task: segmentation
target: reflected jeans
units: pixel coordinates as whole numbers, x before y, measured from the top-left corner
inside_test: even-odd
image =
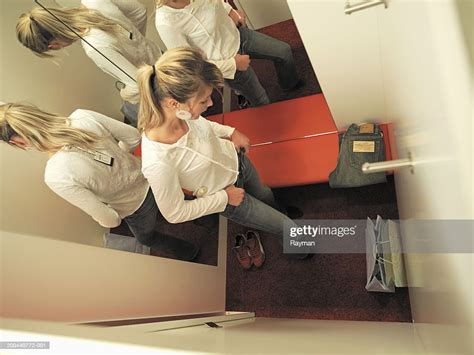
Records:
[[[127,101],[124,101],[121,108],[121,112],[123,113],[125,117],[130,123],[130,125],[136,128],[138,123],[138,116],[139,104],[133,104]]]
[[[170,252],[179,256],[186,255],[189,249],[195,248],[193,244],[182,239],[166,234],[155,231],[158,217],[161,215],[153,195],[151,188],[150,188],[144,201],[137,211],[136,211],[131,215],[124,218],[131,231],[138,241],[142,244],[149,247],[159,249],[166,252]]]
[[[284,42],[245,27],[239,27],[240,37],[240,45],[239,54],[245,54],[249,55],[251,59],[265,59],[273,61],[276,70],[279,83],[282,88],[286,90],[293,88],[297,83],[299,79],[297,74],[292,52],[291,48],[288,44]],[[270,101],[265,90],[259,81],[251,66],[245,71],[236,71],[234,79],[225,79],[226,83],[233,89],[244,96],[248,99],[252,107],[260,106],[270,103]]]
[[[289,227],[297,227],[296,223],[278,210],[279,208],[275,200],[273,193],[270,188],[262,184],[255,168],[249,159],[244,154],[241,160],[240,169],[242,173],[235,185],[245,189],[245,195],[242,203],[238,206],[227,205],[226,209],[221,214],[225,217],[244,226],[277,235],[280,244],[283,244],[284,226],[285,222]]]

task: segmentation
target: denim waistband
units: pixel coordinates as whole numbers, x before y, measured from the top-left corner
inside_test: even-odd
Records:
[[[241,188],[243,187],[244,178],[243,177],[243,172],[244,166],[243,162],[245,153],[245,151],[243,148],[239,148],[241,149],[237,152],[238,156],[238,169],[239,173],[236,181],[235,186]]]

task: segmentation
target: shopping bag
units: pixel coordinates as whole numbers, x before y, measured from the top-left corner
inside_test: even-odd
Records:
[[[386,255],[385,258],[390,261],[393,268],[394,282],[396,287],[406,287],[408,286],[406,278],[402,248],[401,238],[399,230],[399,225],[395,222],[391,220],[388,220],[386,230],[388,234],[390,249],[390,254]]]
[[[385,221],[378,215],[375,223],[369,218],[367,219],[366,234],[367,279],[366,289],[369,291],[382,292],[395,292],[395,286],[400,287],[406,287],[407,285],[405,274],[400,236],[398,229],[398,225],[393,221]]]

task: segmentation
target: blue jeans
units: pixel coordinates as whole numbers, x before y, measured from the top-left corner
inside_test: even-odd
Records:
[[[138,115],[139,105],[130,103],[131,102],[124,101],[121,108],[121,111],[128,120],[130,123],[130,125],[136,128],[138,123]]]
[[[236,185],[245,188],[245,195],[242,203],[238,206],[227,205],[226,209],[221,213],[223,216],[239,224],[252,228],[280,236],[279,241],[281,245],[283,241],[284,227],[285,222],[290,226],[298,227],[292,220],[282,213],[278,211],[279,207],[270,188],[262,184],[255,168],[249,159],[244,154],[241,160],[240,168],[242,175],[236,183]]]
[[[362,172],[362,165],[366,162],[370,163],[384,161],[385,159],[385,149],[383,135],[379,126],[375,124],[373,133],[360,133],[359,128],[357,124],[351,124],[343,136],[339,136],[339,154],[336,168],[329,176],[329,185],[333,188],[342,188],[357,187],[386,182],[386,176],[385,172],[374,173],[366,174]],[[354,152],[354,143],[355,141],[373,144],[373,152]]]
[[[131,215],[124,218],[125,221],[133,234],[139,242],[146,246],[170,253],[181,259],[188,260],[192,260],[195,256],[197,252],[197,247],[193,244],[187,241],[173,236],[158,232],[155,230],[158,218],[161,214],[156,203],[151,189],[149,189],[146,198],[138,210]]]
[[[290,46],[284,42],[242,26],[239,28],[240,36],[240,45],[239,54],[247,54],[251,58],[272,60],[275,66],[279,83],[282,88],[286,90],[293,88],[297,83],[299,79],[297,74],[292,52]],[[247,98],[253,107],[264,105],[270,103],[270,101],[265,90],[259,81],[253,69],[250,67],[245,71],[236,71],[234,79],[226,79],[226,83],[233,89]]]

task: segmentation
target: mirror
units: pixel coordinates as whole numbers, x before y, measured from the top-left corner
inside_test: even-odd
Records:
[[[16,2],[7,0],[8,10],[2,12],[4,17],[7,12],[9,16],[2,24],[4,28],[3,34],[9,38],[1,43],[15,45],[15,52],[7,55],[7,65],[15,63],[14,73],[5,75],[11,77],[9,83],[16,81],[16,89],[9,94],[1,97],[4,101],[28,101],[42,108],[65,116],[79,106],[117,118],[123,117],[120,107],[124,104],[115,88],[123,89],[114,77],[102,72],[85,54],[79,41],[65,49],[58,51],[56,62],[38,58],[26,49],[21,47],[15,37],[14,28],[19,14],[30,10],[32,5],[29,1]],[[294,24],[286,21],[260,29],[261,32],[291,43],[300,75],[305,81],[304,85],[291,92],[284,92],[278,86],[278,81],[273,66],[266,61],[258,59],[252,60],[252,66],[255,70],[271,101],[274,102],[322,92],[320,88]],[[215,250],[210,262],[201,261],[215,266],[217,259],[217,239],[217,226],[211,231],[205,227],[186,224],[177,226],[163,225],[160,230],[182,229],[172,233],[178,236],[187,236],[191,234],[198,239],[206,239],[206,250],[201,249],[201,253],[211,249]],[[147,0],[148,18],[147,37],[164,48],[156,32],[153,18],[154,0]],[[80,5],[79,0],[40,0],[38,6],[51,7],[76,7]],[[213,99],[215,105],[208,110],[204,116],[220,113],[222,109],[220,96],[214,92]],[[124,224],[119,228],[112,230],[112,234],[131,235]],[[1,147],[10,155],[15,154],[17,160],[25,159],[22,152],[11,153],[11,147]],[[113,62],[116,69],[129,76],[127,69],[121,67],[110,58],[105,59]],[[232,110],[238,109],[239,103],[236,95],[232,97]],[[83,242],[84,232],[80,236],[68,239],[75,242]],[[103,243],[96,238],[90,245],[97,245]],[[33,234],[37,231],[32,227],[24,231]],[[239,8],[240,2],[235,1],[234,8]],[[64,203],[56,201],[64,209]],[[20,62],[25,67],[17,67]],[[59,101],[54,97],[61,97]],[[33,214],[38,212],[33,209]],[[8,228],[16,228],[12,225]]]
[[[3,102],[19,102],[32,104],[45,111],[66,117],[78,108],[94,111],[116,119],[123,119],[121,108],[123,101],[116,87],[116,79],[100,69],[85,54],[79,41],[64,49],[55,51],[54,60],[39,58],[19,43],[16,36],[15,27],[20,15],[31,10],[34,6],[55,7],[80,6],[80,1],[62,0],[42,0],[38,6],[29,0],[4,0],[2,4],[2,83],[0,98]],[[26,152],[12,147],[6,144],[0,144],[0,151],[2,158],[2,201],[8,201],[2,209],[2,229],[17,233],[39,236],[95,246],[105,246],[104,234],[107,230],[101,227],[80,209],[69,204],[49,189],[44,183],[44,172],[47,159],[47,155],[33,151]],[[218,220],[216,215],[197,221],[171,225],[162,218],[158,218],[156,230],[188,241],[200,247],[200,251],[194,262],[217,266],[218,234]],[[120,247],[129,251],[143,251],[135,248],[134,237],[123,221],[119,227],[111,229],[111,234],[122,235],[126,242]],[[160,45],[150,14],[153,14],[154,0],[142,1],[146,6],[148,13],[147,37]],[[151,255],[166,257],[172,257],[169,253],[159,249],[151,249]],[[114,239],[108,239],[111,244]]]

